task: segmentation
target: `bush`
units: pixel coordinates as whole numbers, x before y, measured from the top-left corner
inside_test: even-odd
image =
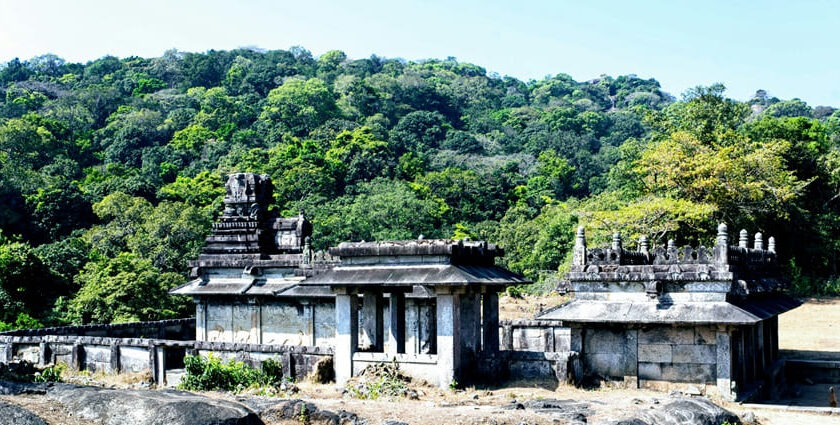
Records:
[[[826,278],[820,278],[805,274],[800,266],[792,259],[789,264],[789,275],[791,279],[791,293],[796,296],[803,297],[825,297],[840,296],[840,277]]]
[[[39,373],[34,376],[34,382],[62,382],[62,372],[68,367],[63,363],[59,363],[54,366],[46,368]]]
[[[186,372],[179,385],[181,389],[197,391],[204,391],[219,390],[237,392],[250,387],[278,385],[282,379],[282,367],[280,362],[270,359],[263,362],[263,370],[253,368],[242,362],[231,360],[225,362],[211,353],[207,357],[197,356],[186,356],[184,360]]]

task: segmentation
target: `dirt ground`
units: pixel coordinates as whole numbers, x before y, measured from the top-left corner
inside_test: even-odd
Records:
[[[802,357],[811,359],[822,358],[840,360],[840,298],[807,299],[802,306],[779,316],[779,346],[782,355],[790,357]]]

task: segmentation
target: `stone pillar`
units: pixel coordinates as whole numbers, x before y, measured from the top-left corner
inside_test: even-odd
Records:
[[[736,391],[739,392],[745,389],[748,380],[746,351],[745,347],[746,341],[746,327],[742,326],[733,337],[737,337],[738,361],[734,367],[738,370],[733,373],[737,378],[737,386]]]
[[[754,380],[754,372],[752,354],[753,349],[752,346],[752,326],[742,326],[742,343],[743,363],[742,367],[744,371],[745,378],[742,382],[745,384]],[[746,387],[742,387],[744,390]]]
[[[358,299],[357,294],[336,294],[335,322],[336,330],[334,357],[335,380],[338,385],[343,385],[352,375],[352,358],[358,347]]]
[[[50,345],[46,342],[43,341],[39,343],[39,366],[44,366],[51,363]]]
[[[120,373],[120,346],[117,344],[112,344],[110,347],[110,365],[111,373],[115,374]]]
[[[460,334],[460,297],[456,294],[437,294],[436,300],[437,361],[439,372],[437,385],[441,388],[447,388],[458,379],[459,375],[461,351]]]
[[[576,235],[575,245],[573,249],[573,265],[577,265],[582,266],[586,264],[586,253],[587,249],[586,244],[585,230],[583,226],[579,226],[577,230]]]
[[[154,348],[156,352],[155,354],[156,362],[155,367],[156,371],[155,375],[157,386],[161,388],[166,385],[166,355],[164,346],[155,346]]]
[[[391,354],[405,353],[405,328],[406,322],[405,315],[406,311],[405,304],[405,294],[401,292],[391,292],[389,300],[389,336],[388,353]]]
[[[84,369],[84,349],[82,345],[76,342],[71,349],[71,367],[76,370],[80,371]]]
[[[480,294],[471,293],[460,296],[460,319],[461,331],[460,335],[462,356],[467,357],[474,357],[480,351],[481,343],[481,317]]]
[[[496,353],[499,349],[499,317],[498,294],[493,288],[483,294],[482,310],[483,340],[483,351],[490,353]]]
[[[755,357],[756,361],[757,377],[763,377],[767,366],[765,362],[764,323],[763,321],[758,323],[755,327],[755,351],[756,349]]]
[[[502,350],[513,350],[513,329],[510,324],[506,324],[506,325],[502,327],[502,339],[501,346]]]
[[[578,327],[571,327],[570,330],[570,351],[578,352],[579,354],[583,354],[584,347],[583,346],[583,329]]]
[[[716,385],[720,396],[725,400],[734,401],[735,395],[732,391],[732,355],[730,334],[726,331],[718,331],[716,334]]]
[[[724,223],[720,223],[718,226],[718,231],[714,251],[715,263],[722,265],[728,264],[728,226]]]
[[[362,331],[362,341],[360,341],[360,346],[372,351],[381,352],[383,351],[384,328],[383,323],[383,297],[381,292],[367,291],[363,293],[363,303],[361,315]]]
[[[9,363],[13,360],[15,351],[14,348],[14,344],[10,341],[5,344],[3,352],[3,356],[2,358],[3,362],[8,364]]]
[[[206,305],[204,301],[200,299],[196,299],[196,340],[201,341],[207,341],[206,324]]]

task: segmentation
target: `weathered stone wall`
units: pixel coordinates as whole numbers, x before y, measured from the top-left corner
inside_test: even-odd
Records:
[[[183,367],[183,357],[188,354],[206,355],[212,353],[224,359],[234,359],[259,368],[264,360],[270,358],[280,361],[283,366],[284,376],[301,379],[309,375],[320,360],[333,355],[332,348],[323,347],[262,345],[257,344],[215,343],[200,341],[185,341],[153,339],[50,335],[42,336],[5,336],[0,336],[0,364],[16,360],[24,360],[43,365],[62,362],[77,370],[110,373],[150,373],[159,385],[173,385],[177,382],[167,382],[167,373]]]
[[[597,376],[615,380],[634,381],[636,376],[638,330],[614,327],[606,327],[604,328],[588,328],[583,330],[583,348],[581,355],[585,374],[589,376]]]
[[[545,352],[504,350],[493,353],[484,353],[477,362],[477,375],[473,378],[478,382],[497,383],[502,380],[513,379],[525,379],[550,380],[559,383],[578,384],[583,376],[582,366],[577,352]]]
[[[643,387],[656,388],[666,386],[671,383],[683,383],[694,384],[700,387],[707,385],[715,385],[717,374],[717,328],[709,326],[683,327],[657,326],[638,330],[638,371],[639,385]]]
[[[16,330],[0,333],[0,335],[27,336],[62,335],[125,338],[151,338],[175,340],[193,340],[196,330],[196,318],[185,318],[157,321],[124,323],[118,324],[101,324],[57,327],[34,329]]]
[[[500,349],[507,350],[545,352],[557,352],[572,351],[570,337],[570,329],[561,325],[557,321],[541,320],[515,320],[511,321],[500,321]]]
[[[263,303],[256,303],[225,301],[202,301],[197,304],[196,312],[197,322],[195,338],[200,341],[241,343],[248,344],[268,344],[302,346],[318,346],[327,347],[332,346],[332,341],[335,331],[335,320],[334,303],[327,301],[308,300],[303,302],[297,301],[271,301]]]
[[[197,302],[195,325],[195,338],[200,341],[282,345],[332,347],[335,334],[335,304],[331,301],[308,300],[304,302],[296,301],[273,301],[260,304],[254,303],[227,301],[208,301]],[[406,351],[412,354],[433,354],[435,350],[435,304],[433,299],[407,299],[405,303],[406,311],[405,317],[406,321],[405,343]],[[382,309],[384,329],[389,327],[389,307],[386,302]],[[384,344],[389,344],[388,333],[384,334]],[[362,336],[363,328],[360,323],[360,341]]]
[[[724,327],[716,325],[683,326],[657,325],[642,326],[636,325],[591,325],[584,327],[564,327],[561,322],[552,320],[526,320],[504,321],[500,323],[501,350],[514,350],[518,352],[578,352],[584,375],[589,377],[621,381],[627,386],[649,388],[658,390],[696,388],[706,393],[715,393],[730,399],[764,379],[765,375],[778,356],[778,332],[776,319],[772,318],[751,326]]]

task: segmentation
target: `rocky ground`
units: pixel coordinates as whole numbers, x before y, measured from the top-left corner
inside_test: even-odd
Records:
[[[327,398],[287,399],[225,394],[201,394],[172,390],[142,390],[106,388],[59,383],[55,384],[25,384],[0,382],[0,413],[0,423],[31,425],[58,424],[150,425],[155,424],[187,425],[208,424],[250,425],[265,424],[400,424],[579,424],[596,423],[616,425],[719,425],[726,422],[738,423],[738,416],[704,398],[683,398],[678,396],[621,398],[610,401],[596,398],[581,400],[533,397],[524,393],[517,399],[515,393],[471,390],[446,395],[429,388],[429,400],[409,400],[403,399],[366,401],[335,397],[326,393]]]

